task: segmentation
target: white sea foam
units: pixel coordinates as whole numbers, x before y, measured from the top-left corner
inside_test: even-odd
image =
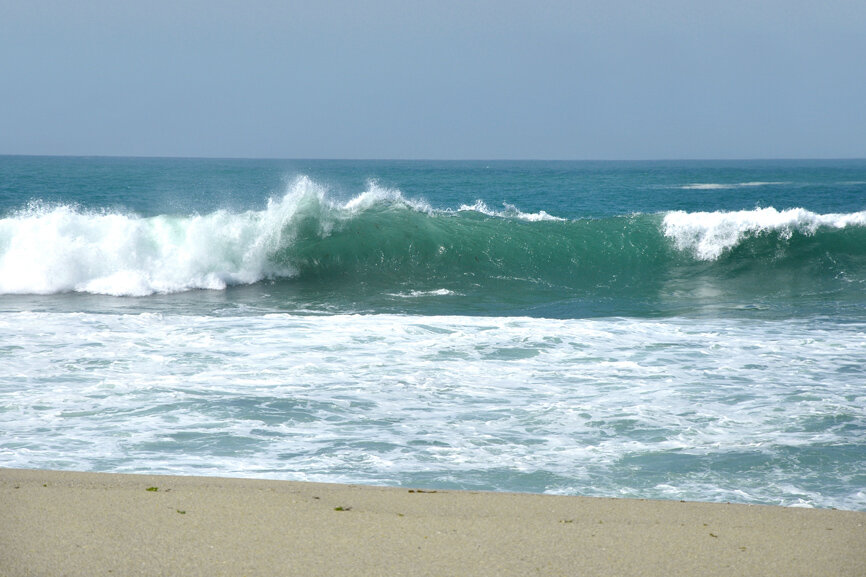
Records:
[[[866,362],[865,325],[804,321],[670,320],[553,320],[524,318],[369,315],[204,317],[166,314],[1,313],[0,328],[0,406],[4,423],[0,446],[0,466],[250,476],[293,479],[414,485],[420,482],[456,487],[622,496],[752,502],[866,509],[855,475],[863,469],[854,452],[833,454],[834,447],[863,446],[866,406],[857,368]]]
[[[676,211],[667,213],[664,217],[663,226],[665,236],[672,239],[679,250],[688,251],[703,260],[713,260],[740,243],[746,236],[770,232],[775,232],[789,238],[794,233],[810,235],[815,233],[820,227],[841,228],[866,225],[866,211],[846,214],[817,214],[801,208],[789,209],[780,211],[772,208],[727,212],[692,212]]]
[[[0,293],[49,293],[75,291],[117,295],[140,295],[181,291],[193,288],[220,289],[231,283],[254,282],[269,274],[292,272],[269,270],[266,255],[281,230],[274,222],[283,218],[284,204],[277,203],[266,211],[236,214],[220,211],[207,215],[182,217],[162,216],[147,218],[126,214],[85,212],[68,206],[36,207],[0,221]]]

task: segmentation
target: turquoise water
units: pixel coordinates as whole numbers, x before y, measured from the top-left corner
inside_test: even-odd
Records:
[[[0,441],[0,465],[111,471],[213,474],[457,488],[767,503],[866,510],[866,394],[862,370],[866,354],[866,161],[512,162],[334,161],[0,157],[0,409],[6,433]]]

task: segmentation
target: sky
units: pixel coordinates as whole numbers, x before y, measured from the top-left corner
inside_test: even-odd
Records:
[[[0,0],[0,154],[380,159],[609,159],[771,158],[866,158],[866,1],[737,0],[459,1],[367,0],[363,1],[213,0],[126,2],[95,0]]]

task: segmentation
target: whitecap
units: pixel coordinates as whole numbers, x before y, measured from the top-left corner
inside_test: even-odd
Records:
[[[866,212],[842,214],[817,214],[802,208],[794,208],[780,211],[771,207],[761,209],[738,211],[695,212],[675,211],[665,214],[663,222],[664,235],[673,240],[679,250],[692,252],[700,260],[715,260],[724,253],[739,244],[746,235],[772,231],[789,238],[795,232],[802,234],[813,234],[821,227],[841,228],[866,225]]]

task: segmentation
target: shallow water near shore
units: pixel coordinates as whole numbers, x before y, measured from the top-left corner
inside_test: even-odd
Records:
[[[263,161],[1,157],[0,162],[0,417],[4,421],[0,465],[8,467],[216,475],[453,488],[776,504],[866,510],[866,296],[866,161],[628,163]]]

